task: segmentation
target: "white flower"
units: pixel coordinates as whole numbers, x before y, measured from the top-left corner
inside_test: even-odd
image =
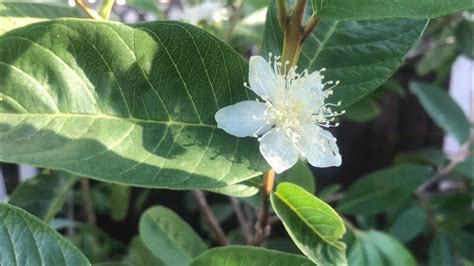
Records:
[[[330,103],[324,103],[328,96],[332,94],[332,87],[324,90],[324,86],[333,82],[322,83],[322,77],[318,71],[308,74],[307,70],[300,74],[295,74],[296,67],[290,68],[287,75],[283,75],[288,64],[283,65],[278,61],[279,57],[273,57],[273,63],[266,61],[262,56],[252,56],[250,60],[249,78],[250,86],[245,85],[259,96],[265,102],[255,101],[243,101],[233,105],[222,108],[215,115],[218,127],[237,137],[260,136],[260,151],[265,159],[276,172],[280,173],[292,167],[300,158],[303,160],[307,159],[310,164],[317,167],[340,166],[341,158],[335,139],[330,132],[323,129],[339,124],[332,124],[334,117],[345,112],[333,112],[329,106],[338,106]],[[270,62],[272,57],[270,53]]]

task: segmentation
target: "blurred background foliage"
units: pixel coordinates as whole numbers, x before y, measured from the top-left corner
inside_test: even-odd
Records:
[[[472,69],[474,56],[473,50],[474,14],[468,11],[431,20],[422,38],[401,67],[378,89],[363,100],[349,107],[335,132],[344,162],[340,168],[314,169],[302,163],[288,172],[278,177],[277,182],[294,182],[332,205],[344,217],[348,231],[344,239],[348,246],[349,265],[409,265],[413,260],[422,265],[474,265],[474,210],[473,195],[474,163],[472,139],[472,90],[472,71],[462,74],[471,98],[467,100],[468,109],[450,96],[448,89],[453,87],[453,78],[460,69],[453,66],[464,60]],[[218,245],[217,239],[199,212],[199,207],[192,192],[146,189],[98,182],[42,168],[36,177],[23,181],[16,165],[1,164],[9,202],[26,210],[52,224],[54,228],[69,237],[92,262],[116,260],[143,265],[177,265],[205,248]],[[186,21],[200,26],[227,42],[245,57],[260,53],[268,0],[182,1],[128,0],[124,5],[115,4],[112,20],[134,23],[147,20],[174,19]],[[260,180],[252,180],[236,192],[239,198],[225,196],[226,191],[206,192],[210,207],[221,224],[231,244],[244,244],[248,240],[245,231],[251,229],[256,219],[260,201],[256,186]],[[78,8],[68,8],[62,1],[46,3],[30,3],[0,4],[0,16],[9,15],[9,19],[0,26],[0,35],[8,23],[19,26],[45,19],[60,17],[83,17]],[[267,248],[294,253],[300,253],[277,219],[271,215],[272,233],[263,244]],[[163,241],[173,241],[176,251],[165,252],[159,248],[165,245]],[[153,225],[155,215],[168,218],[165,225]],[[453,136],[451,140],[446,140],[445,135]]]

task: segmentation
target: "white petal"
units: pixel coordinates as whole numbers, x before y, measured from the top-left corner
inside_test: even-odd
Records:
[[[331,133],[315,125],[309,125],[305,127],[304,134],[298,143],[298,149],[303,153],[302,155],[307,158],[308,162],[312,165],[316,167],[321,167],[340,166],[342,161],[335,139]]]
[[[265,104],[254,101],[243,101],[236,104],[225,107],[216,112],[215,119],[217,122],[217,126],[232,135],[239,137],[245,137],[249,136],[260,135],[269,130],[272,126],[271,124],[267,124],[264,118],[264,113],[267,108]]]
[[[259,56],[252,56],[249,61],[249,75],[250,89],[254,91],[258,95],[264,99],[274,99],[279,92],[282,87],[281,82],[282,78],[277,75],[274,71],[272,67],[263,57]]]
[[[261,140],[260,147],[260,151],[263,156],[270,165],[278,174],[292,167],[298,160],[298,153],[292,142],[286,139],[282,132],[275,128],[271,130],[264,135]]]
[[[311,106],[312,109],[319,109],[320,106],[324,104],[324,93],[322,89],[323,88],[322,83],[320,72],[316,71],[299,79],[293,83],[290,89],[295,93],[298,93],[299,97],[307,106]],[[311,94],[317,97],[309,97]]]

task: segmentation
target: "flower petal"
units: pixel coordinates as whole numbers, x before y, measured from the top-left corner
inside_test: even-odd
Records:
[[[302,154],[308,161],[312,165],[316,167],[321,167],[340,166],[342,162],[342,159],[337,145],[336,140],[330,132],[323,129],[315,125],[306,125],[304,134],[298,143],[298,148]]]
[[[292,167],[298,160],[298,153],[292,142],[286,139],[283,133],[279,129],[275,128],[266,133],[262,138],[260,144],[260,151],[263,156],[270,165],[278,174]]]
[[[250,89],[265,100],[273,100],[279,92],[281,87],[282,78],[277,75],[274,71],[270,63],[266,61],[263,57],[259,56],[252,56],[249,61],[249,75]]]
[[[217,126],[230,134],[239,137],[243,137],[261,135],[270,129],[272,125],[267,123],[264,117],[264,113],[267,108],[265,104],[254,101],[243,101],[236,104],[225,107],[216,112],[215,119],[217,122]]]
[[[297,94],[302,102],[309,108],[315,109],[319,109],[324,103],[325,98],[324,95],[322,81],[321,77],[320,72],[316,71],[312,73],[300,78],[293,82],[290,89],[293,93]]]

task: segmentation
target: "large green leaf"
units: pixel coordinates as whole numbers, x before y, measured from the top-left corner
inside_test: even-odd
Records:
[[[369,21],[346,21],[328,20],[322,19],[316,28],[304,42],[298,64],[300,69],[307,69],[311,72],[324,68],[328,70],[324,72],[325,80],[340,81],[339,85],[334,88],[334,94],[330,101],[336,102],[342,101],[342,107],[351,105],[369,94],[383,84],[401,64],[408,53],[416,43],[425,29],[427,20],[419,20],[398,19]],[[283,42],[283,37],[277,16],[277,8],[274,0],[268,10],[263,44],[265,53],[271,52],[277,55],[281,54]]]
[[[190,25],[176,22],[153,22],[129,26],[121,24],[72,19],[33,24],[10,32],[0,37],[0,103],[0,160],[65,170],[79,175],[110,182],[139,186],[179,189],[213,188],[235,183],[260,175],[267,165],[258,152],[257,141],[251,138],[236,138],[217,128],[214,115],[218,109],[250,97],[243,84],[247,75],[247,63],[230,47],[204,31]]]
[[[425,227],[427,220],[425,210],[420,207],[414,204],[413,206],[403,211],[392,224],[389,229],[390,234],[398,239],[402,242],[406,242],[414,238],[418,235],[422,233]]]
[[[327,204],[297,185],[289,183],[282,183],[277,186],[276,192],[271,195],[271,201],[273,208],[278,216],[282,221],[289,235],[301,251],[314,262],[319,265],[343,265],[347,263],[345,255],[346,247],[343,242],[339,241],[345,233],[345,229],[343,221],[333,209]]]
[[[34,216],[19,208],[6,204],[0,204],[0,265],[19,265],[24,266],[35,265],[42,265],[46,266],[53,265],[90,265],[85,256],[73,245],[45,223]]]
[[[441,1],[433,0],[379,0],[375,1],[359,0],[333,0],[329,1],[325,0],[311,0],[318,2],[324,1],[329,2],[321,8],[317,14],[324,18],[341,19],[375,19],[399,17],[414,18],[428,18],[441,16],[460,11],[472,8],[472,0],[445,0]]]
[[[410,91],[415,94],[418,98],[425,110],[437,125],[449,134],[453,135],[461,145],[469,139],[470,125],[464,113],[457,103],[444,91],[442,89],[435,86],[419,83],[410,83]]]
[[[243,265],[247,266],[254,265],[261,265],[284,266],[290,265],[307,266],[314,265],[312,262],[302,256],[266,249],[246,246],[230,246],[224,247],[214,248],[204,252],[200,255],[192,262],[191,266],[238,266]]]
[[[65,1],[52,1],[39,3],[29,2],[8,2],[2,3],[0,0],[0,35],[10,30],[33,23],[44,20],[65,17],[80,17],[81,15],[78,9],[70,8]]]
[[[188,265],[192,259],[208,248],[203,241],[188,224],[172,211],[162,206],[157,206],[149,209],[144,213],[140,219],[140,224],[139,229],[141,238],[147,247],[161,260],[168,265]]]
[[[351,185],[338,205],[338,209],[344,213],[370,215],[380,213],[385,211],[389,208],[395,207],[404,201],[408,199],[418,186],[432,174],[432,169],[426,166],[404,165],[398,165],[393,167],[378,171],[358,179],[355,183]]]
[[[78,179],[62,172],[54,175],[40,175],[34,178],[28,180],[23,183],[14,191],[9,200],[8,203],[21,208],[38,217],[46,222],[50,222],[60,210],[69,191]]]
[[[354,266],[365,266],[369,265],[386,266],[393,266],[397,265],[410,266],[415,266],[417,264],[414,258],[404,246],[394,238],[389,235],[379,231],[371,230],[372,231],[358,233],[356,240],[349,251],[348,258],[349,265]]]

